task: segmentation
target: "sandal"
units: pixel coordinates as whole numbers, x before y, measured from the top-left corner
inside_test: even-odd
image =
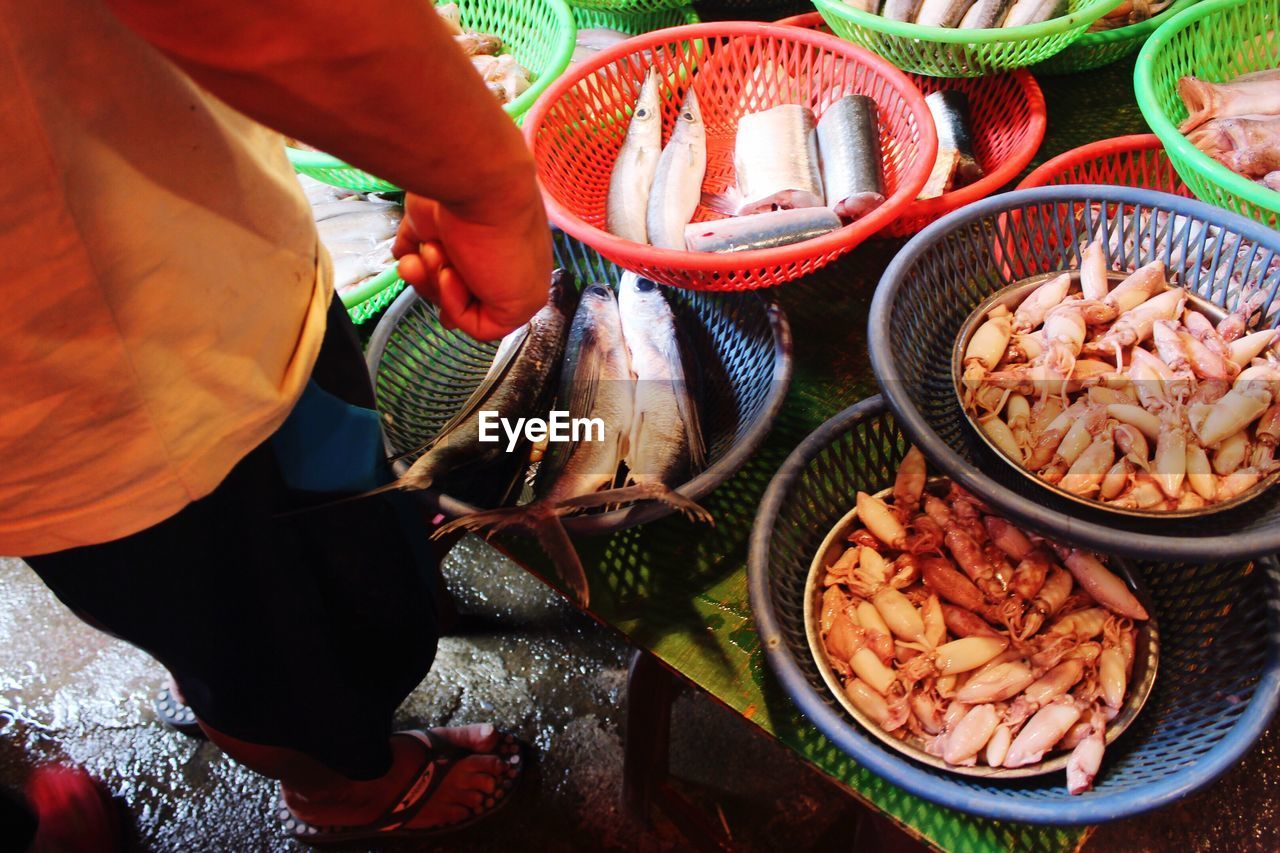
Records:
[[[187,736],[198,739],[208,739],[198,724],[196,716],[191,708],[176,698],[169,687],[165,686],[157,692],[153,701],[153,706],[161,723]]]
[[[467,817],[441,825],[416,829],[406,827],[444,783],[453,767],[464,758],[487,753],[477,753],[456,745],[428,731],[408,730],[395,734],[412,737],[422,743],[426,752],[423,765],[408,788],[391,808],[376,820],[361,826],[323,826],[310,824],[296,817],[289,809],[282,795],[277,802],[276,818],[294,839],[317,845],[409,837],[427,838],[461,830],[493,814],[508,802],[518,782],[523,778],[526,748],[513,734],[501,733],[498,744],[492,754],[505,759],[505,770],[493,793],[487,796],[478,810],[465,807],[469,813]]]

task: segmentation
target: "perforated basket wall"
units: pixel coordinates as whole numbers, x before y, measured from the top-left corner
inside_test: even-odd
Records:
[[[504,52],[509,53],[530,72],[532,83],[529,90],[502,108],[518,122],[538,97],[569,64],[575,47],[576,25],[566,0],[434,0],[436,6],[450,1],[458,4],[463,29],[497,36],[503,41]],[[364,192],[397,190],[394,185],[327,154],[287,148],[286,152],[295,170],[326,183]]]
[[[1072,149],[1047,161],[1032,172],[1018,185],[1017,189],[1066,184],[1099,184],[1150,189],[1190,197],[1190,191],[1175,170],[1158,138],[1150,133],[1102,140]]]
[[[1086,32],[1058,53],[1033,67],[1034,72],[1048,74],[1065,74],[1094,69],[1116,62],[1138,51],[1149,36],[1166,21],[1199,0],[1178,0],[1162,12],[1145,21],[1115,29]]]
[[[817,270],[874,234],[899,215],[923,185],[937,150],[931,120],[923,98],[907,77],[882,60],[829,35],[797,28],[739,22],[679,27],[640,35],[568,70],[530,111],[525,126],[553,222],[622,266],[669,285],[706,290],[741,290],[778,285]],[[665,133],[668,138],[687,88],[695,87],[707,133],[707,171],[703,192],[722,193],[734,182],[733,149],[739,116],[787,102],[812,107],[819,116],[828,104],[847,93],[867,94],[877,102],[888,200],[861,220],[829,234],[789,246],[723,255],[659,249],[615,237],[604,230],[608,184],[648,67],[658,68]],[[722,217],[703,203],[692,217],[696,222]]]
[[[738,470],[765,438],[785,397],[791,374],[791,339],[785,316],[773,301],[756,295],[703,294],[669,289],[665,292],[698,360],[697,371],[701,381],[701,423],[708,446],[708,467],[678,490],[695,500],[711,491]],[[442,329],[434,306],[421,301],[411,289],[401,296],[379,323],[367,355],[390,455],[409,452],[434,436],[462,405],[487,372],[497,343],[479,343],[462,334]],[[589,248],[556,231],[556,264],[573,272],[579,287],[594,283],[617,284],[622,271]],[[648,502],[613,511],[565,519],[570,533],[608,533],[669,514],[666,506]],[[478,508],[450,495],[437,496],[441,511],[456,516]],[[411,453],[404,465],[417,457]]]
[[[1187,117],[1187,110],[1177,92],[1177,82],[1183,75],[1194,75],[1210,81],[1227,81],[1241,74],[1280,67],[1280,31],[1276,30],[1280,14],[1280,0],[1206,0],[1179,13],[1158,29],[1142,48],[1135,70],[1135,93],[1144,118],[1164,144],[1176,170],[1198,198],[1248,216],[1272,228],[1280,227],[1280,194],[1239,175],[1195,148],[1177,129],[1177,124]]]
[[[1280,569],[1272,562],[1166,563],[1135,561],[1150,593],[1161,630],[1161,656],[1153,692],[1134,724],[1108,749],[1093,790],[1077,797],[1067,794],[1063,773],[1002,782],[954,774],[915,763],[886,748],[862,729],[831,697],[807,648],[802,594],[811,562],[826,533],[851,509],[856,491],[874,492],[889,486],[908,443],[903,430],[878,396],[849,408],[820,427],[795,450],[772,481],[760,506],[752,536],[749,566],[751,602],[768,660],[789,694],[812,722],[857,762],[905,790],[944,806],[995,819],[1058,824],[1093,824],[1161,807],[1197,790],[1235,763],[1264,731],[1280,696],[1280,629],[1275,619]]]
[[[1118,4],[1119,0],[1066,0],[1067,13],[1042,23],[1016,27],[975,30],[924,26],[893,21],[876,14],[857,9],[840,0],[814,0],[814,4],[835,33],[884,57],[903,70],[939,77],[974,77],[1023,67],[1049,58],[1080,37],[1093,22]]]
[[[624,10],[585,8],[576,4],[571,7],[572,15],[579,30],[595,28],[607,28],[634,35],[659,29],[685,24],[699,23],[700,18],[692,6],[678,5],[652,10]]]
[[[573,0],[572,6],[582,10],[602,11],[632,13],[649,13],[681,8],[687,4],[688,0]]]
[[[939,220],[909,242],[885,271],[872,304],[867,333],[873,368],[887,400],[908,433],[937,466],[1004,513],[1045,533],[1137,557],[1190,560],[1251,557],[1280,551],[1280,489],[1272,489],[1240,507],[1197,519],[1128,518],[1067,502],[993,455],[965,420],[952,385],[950,358],[958,331],[975,306],[994,291],[1033,275],[1079,266],[1079,251],[1089,234],[1106,233],[1110,268],[1128,272],[1158,258],[1166,263],[1174,281],[1217,304],[1234,309],[1244,288],[1262,293],[1267,301],[1251,321],[1257,329],[1275,327],[1280,307],[1280,234],[1229,212],[1189,199],[1140,189],[1081,185],[1022,190],[985,199]]]

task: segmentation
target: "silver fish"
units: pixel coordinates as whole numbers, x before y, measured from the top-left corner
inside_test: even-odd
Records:
[[[368,240],[374,243],[379,242],[395,234],[400,222],[401,214],[398,206],[385,206],[365,205],[368,209],[354,213],[348,213],[323,220],[317,223],[317,230],[321,240],[327,243]]]
[[[902,22],[909,22],[913,20],[920,0],[885,0],[880,14],[887,19]]]
[[[932,171],[918,198],[925,199],[936,197],[957,188],[965,186],[981,178],[985,174],[974,153],[971,131],[969,127],[970,117],[968,99],[965,93],[955,90],[942,90],[929,94],[925,99],[933,117],[938,138],[938,152]]]
[[[739,120],[735,140],[734,163],[737,192],[741,199],[736,215],[746,215],[770,210],[823,206],[823,190],[813,112],[806,107],[793,104],[783,104],[761,112],[743,115]]]
[[[590,596],[583,566],[559,518],[583,507],[596,506],[596,493],[613,484],[624,456],[632,427],[635,395],[628,351],[625,345],[616,297],[608,286],[596,283],[584,289],[570,328],[561,373],[558,407],[567,411],[570,418],[598,418],[605,424],[602,439],[551,443],[539,469],[534,487],[538,497],[528,505],[475,513],[443,525],[434,535],[441,538],[456,530],[496,532],[511,526],[529,528],[558,566],[567,584],[585,606]]]
[[[827,206],[843,219],[856,220],[880,205],[885,199],[884,193],[878,120],[876,104],[871,98],[860,95],[845,95],[827,108],[817,126],[817,134]]]
[[[685,229],[685,240],[690,251],[724,253],[776,247],[804,241],[841,228],[841,219],[828,207],[819,207],[773,211],[706,222],[692,223]]]
[[[672,136],[662,151],[647,203],[646,228],[649,241],[655,247],[684,251],[683,229],[693,217],[701,197],[701,187],[705,175],[707,158],[705,129],[694,90],[690,88],[685,97]]]
[[[973,0],[922,0],[915,17],[915,23],[926,26],[947,27],[955,27],[967,10]]]
[[[1003,22],[1002,27],[1012,27],[1043,22],[1055,17],[1061,5],[1061,0],[1014,0]]]
[[[686,349],[669,303],[657,284],[628,271],[619,283],[619,305],[623,332],[636,382],[633,426],[624,459],[627,467],[628,486],[614,492],[614,499],[658,499],[695,518],[710,522],[710,516],[695,503],[670,489],[706,466],[706,450],[691,381],[696,375],[687,370],[682,353]]]
[[[1007,7],[1009,0],[976,0],[964,15],[959,24],[959,28],[984,29],[998,27]]]
[[[606,227],[614,236],[640,243],[647,243],[645,214],[660,156],[662,124],[658,91],[658,78],[655,69],[651,67],[641,88],[624,142],[618,154],[610,180],[606,211]]]
[[[399,214],[399,207],[393,202],[357,196],[333,201],[328,201],[312,204],[312,216],[314,221],[319,222],[349,214],[369,212],[386,212],[389,207]]]

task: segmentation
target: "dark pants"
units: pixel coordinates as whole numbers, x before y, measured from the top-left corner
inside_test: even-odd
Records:
[[[249,453],[213,492],[155,527],[116,541],[26,559],[62,602],[88,621],[148,652],[170,670],[196,714],[215,729],[248,742],[300,750],[352,779],[374,779],[390,769],[388,742],[394,710],[425,676],[434,658],[438,636],[434,591],[438,557],[429,545],[426,527],[406,499],[395,494],[326,508],[322,506],[341,494],[299,490],[286,459],[320,471],[352,461],[335,458],[332,437],[343,435],[320,415],[298,424],[301,403],[281,432]],[[374,401],[354,330],[336,298],[309,394],[368,409]],[[309,460],[296,442],[284,448],[278,440],[287,433],[329,440],[328,456]],[[387,477],[379,446],[367,466]],[[359,428],[376,430],[376,418],[368,416]],[[278,516],[305,507],[322,507],[285,518]]]

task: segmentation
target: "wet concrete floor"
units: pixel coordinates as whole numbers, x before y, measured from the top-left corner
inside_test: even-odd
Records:
[[[615,634],[588,619],[482,542],[469,538],[455,548],[445,563],[446,578],[466,617],[466,632],[442,639],[435,667],[398,713],[403,726],[491,721],[533,742],[540,755],[528,785],[499,817],[431,845],[436,850],[672,850],[686,847],[676,830],[661,820],[643,827],[619,808],[627,647]],[[138,850],[299,850],[270,819],[275,785],[226,759],[213,747],[166,730],[156,719],[149,698],[165,675],[147,656],[82,624],[67,612],[20,561],[0,558],[0,785],[18,787],[34,765],[65,760],[86,767],[128,805]],[[904,850],[913,847],[904,836],[868,838],[859,806],[749,724],[694,690],[678,698],[673,715],[672,769],[695,800],[720,808],[735,841],[743,850]],[[1280,734],[1275,726],[1243,763],[1206,792],[1179,806],[1102,828],[1087,845],[1090,850],[1280,850],[1280,826],[1274,813],[1280,792],[1275,770]],[[317,708],[330,715],[341,725],[341,709]]]

